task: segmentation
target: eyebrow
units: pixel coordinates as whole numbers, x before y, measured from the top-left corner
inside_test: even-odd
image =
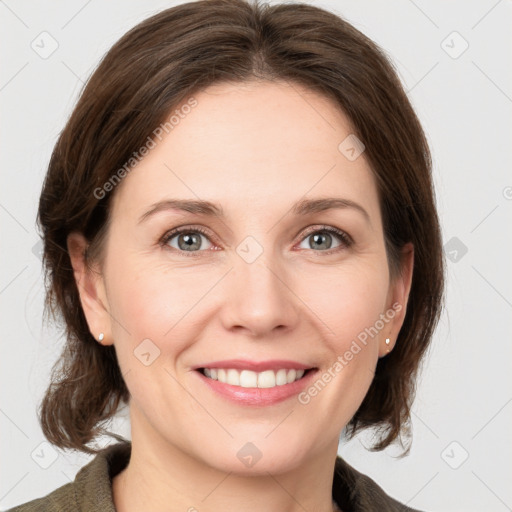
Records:
[[[161,211],[174,210],[213,217],[225,218],[223,208],[218,204],[203,200],[166,199],[152,205],[150,209],[143,214],[139,219],[138,223],[140,223],[149,217]],[[359,204],[351,200],[347,199],[331,197],[326,198],[308,199],[300,200],[292,206],[291,210],[294,215],[302,216],[325,211],[332,209],[352,209],[362,214],[366,221],[371,224],[370,216],[366,210]]]

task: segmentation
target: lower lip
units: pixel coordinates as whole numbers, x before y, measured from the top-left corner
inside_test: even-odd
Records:
[[[266,406],[278,403],[288,399],[298,394],[306,388],[309,384],[318,370],[309,370],[302,378],[292,383],[275,386],[271,388],[246,388],[227,384],[208,378],[199,371],[195,371],[205,384],[209,386],[211,390],[238,404],[254,406]]]

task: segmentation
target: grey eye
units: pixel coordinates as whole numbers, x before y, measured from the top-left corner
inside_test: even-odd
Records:
[[[333,239],[337,238],[337,235],[324,231],[317,231],[306,236],[301,244],[310,240],[309,247],[302,247],[300,248],[311,249],[327,250],[333,248]]]
[[[202,238],[208,240],[206,236],[202,234],[195,231],[187,231],[185,232],[177,233],[170,237],[167,243],[172,247],[178,250],[189,252],[193,252],[205,249],[202,245]],[[177,239],[177,246],[173,244],[173,240]]]

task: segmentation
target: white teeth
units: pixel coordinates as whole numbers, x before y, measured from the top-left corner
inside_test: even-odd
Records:
[[[231,385],[249,388],[270,388],[291,383],[302,378],[305,372],[304,370],[286,369],[280,369],[276,371],[271,370],[267,370],[259,373],[248,370],[244,370],[240,371],[235,369],[214,369],[204,368],[204,372],[205,376],[214,380]]]
[[[239,386],[240,384],[240,374],[237,370],[233,369],[228,369],[226,372],[226,381],[233,385]]]
[[[258,379],[258,375],[254,372],[253,371],[243,370],[240,374],[240,386],[243,387],[258,387],[257,383]]]
[[[287,383],[287,370],[285,369],[281,369],[276,372],[275,381],[276,381],[276,385],[283,385]]]
[[[275,372],[271,370],[267,370],[258,374],[258,387],[261,388],[268,388],[275,387],[276,385],[276,377]]]

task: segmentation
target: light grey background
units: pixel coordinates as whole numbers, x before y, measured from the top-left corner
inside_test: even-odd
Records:
[[[385,49],[396,65],[431,142],[439,209],[448,264],[447,308],[437,332],[419,384],[413,412],[414,441],[410,457],[395,459],[397,447],[373,454],[364,448],[371,438],[366,434],[347,444],[341,443],[339,453],[358,469],[376,480],[388,493],[410,506],[431,511],[512,511],[512,443],[509,435],[512,417],[511,334],[512,287],[510,230],[512,214],[511,136],[512,88],[511,0],[454,1],[313,0],[309,2],[341,14]],[[34,222],[40,189],[51,151],[83,84],[107,49],[128,29],[151,14],[181,2],[161,1],[56,1],[48,2],[0,0],[0,88],[1,166],[0,209],[1,243],[0,289],[1,313],[0,392],[0,506],[2,510],[41,496],[74,479],[76,472],[92,457],[59,451],[45,444],[35,413],[63,341],[55,328],[42,326],[43,283]],[[112,428],[129,438],[129,422],[122,414]],[[40,55],[51,50],[54,43],[59,45],[51,55]]]

